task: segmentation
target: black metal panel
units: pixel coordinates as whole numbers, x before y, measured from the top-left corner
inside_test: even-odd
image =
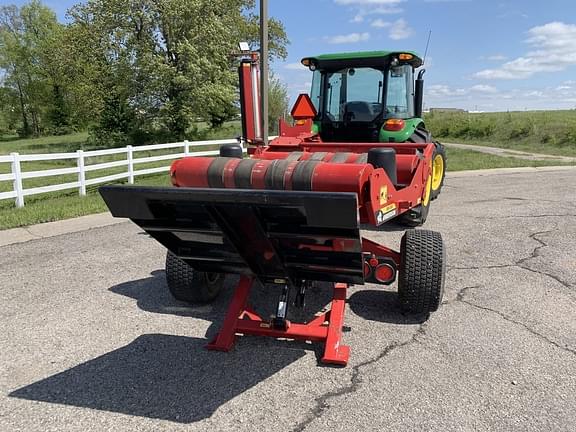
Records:
[[[252,274],[265,282],[275,279],[334,281],[360,284],[364,283],[360,233],[358,225],[357,198],[354,193],[221,189],[161,188],[126,186],[106,186],[99,189],[113,216],[129,218],[175,254],[200,271]]]

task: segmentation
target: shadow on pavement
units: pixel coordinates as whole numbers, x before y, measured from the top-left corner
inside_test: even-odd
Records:
[[[398,296],[396,292],[380,290],[363,290],[355,293],[348,299],[348,303],[352,311],[357,315],[367,320],[396,324],[408,325],[424,323],[428,318],[430,314],[420,314],[416,315],[404,314],[400,309],[398,302]]]
[[[267,338],[239,337],[237,344],[244,346],[227,353],[208,351],[204,347],[216,334],[226,311],[237,277],[227,277],[225,290],[219,298],[209,305],[193,306],[173,299],[166,285],[164,271],[154,271],[149,278],[124,283],[110,288],[112,292],[135,299],[138,307],[148,312],[198,318],[212,322],[205,339],[161,334],[148,334],[138,337],[132,343],[60,373],[14,391],[9,396],[17,398],[75,406],[184,423],[191,423],[210,417],[217,408],[303,357],[307,351],[313,350],[318,359],[323,351],[321,345],[295,341],[279,341]],[[250,304],[265,317],[274,313],[278,292],[272,288],[254,284]],[[306,320],[330,301],[331,290],[317,287],[309,295],[309,306],[304,313],[295,311],[294,319]]]
[[[211,305],[191,306],[173,299],[167,288],[163,271],[154,271],[149,278],[120,284],[109,289],[113,292],[135,299],[138,307],[149,312],[198,318],[212,322],[206,339],[162,334],[147,334],[140,336],[129,344],[60,373],[13,391],[9,396],[22,399],[61,404],[183,423],[191,423],[208,418],[222,405],[275,374],[313,350],[317,358],[321,357],[323,345],[294,341],[285,341],[249,336],[239,338],[237,348],[227,353],[207,351],[204,346],[216,334],[225,313],[237,278],[229,277],[223,294]],[[405,317],[398,310],[395,292],[371,291],[359,291],[350,297],[349,303],[354,313],[366,319],[401,324],[413,324],[420,321],[413,317]],[[302,312],[293,308],[291,317],[294,321],[305,322],[330,302],[332,293],[326,285],[320,285],[311,289],[307,296],[307,306]],[[264,318],[275,311],[278,292],[272,287],[255,284],[249,302]]]
[[[62,404],[184,423],[196,422],[211,416],[217,408],[306,355],[302,348],[294,349],[277,343],[272,348],[264,346],[225,353],[210,352],[204,349],[205,339],[159,334],[145,334],[125,346],[50,377],[14,391],[9,396],[23,399]]]

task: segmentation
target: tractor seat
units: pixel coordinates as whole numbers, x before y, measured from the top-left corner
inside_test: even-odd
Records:
[[[374,114],[371,106],[369,103],[361,101],[352,101],[345,104],[345,115],[350,115],[351,114],[350,118],[352,121],[363,122],[370,122],[374,120]]]

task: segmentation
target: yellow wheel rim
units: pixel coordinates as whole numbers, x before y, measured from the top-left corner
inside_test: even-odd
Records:
[[[442,180],[444,173],[444,161],[441,155],[437,154],[433,159],[432,180],[432,190],[436,191],[440,188]]]
[[[422,200],[422,205],[425,207],[429,205],[432,187],[432,179],[433,175],[429,175],[426,183],[424,196]]]

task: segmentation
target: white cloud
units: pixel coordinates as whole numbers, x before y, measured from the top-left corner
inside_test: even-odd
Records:
[[[283,69],[294,70],[307,70],[306,67],[299,62],[295,62],[293,63],[288,63],[283,66],[285,68]]]
[[[334,0],[336,4],[347,5],[376,5],[378,6],[383,5],[392,5],[401,3],[405,0]]]
[[[372,21],[370,25],[373,27],[379,28],[383,28],[390,27],[391,25],[391,23],[383,20],[384,19],[376,19]]]
[[[540,26],[534,27],[528,31],[529,38],[525,41],[534,49],[523,56],[502,64],[499,68],[482,70],[473,75],[477,78],[484,79],[526,79],[537,73],[562,71],[568,67],[576,64],[576,25],[559,22],[553,22]]]
[[[503,61],[507,60],[508,57],[504,56],[506,55],[498,54],[494,54],[496,55],[491,55],[483,57],[481,57],[482,60],[497,61]]]
[[[489,93],[494,94],[492,93],[497,93],[498,91],[494,86],[488,85],[478,84],[471,87],[470,86],[470,90],[471,92],[484,93]]]
[[[335,44],[343,44],[356,43],[366,41],[370,39],[370,35],[367,31],[363,33],[352,33],[345,35],[328,36],[324,38],[328,43]]]
[[[461,96],[466,94],[469,92],[465,89],[461,88],[452,88],[446,85],[431,85],[426,88],[426,94],[431,97],[446,96],[450,97],[455,96]]]
[[[359,13],[353,17],[350,21],[350,22],[355,23],[360,23],[364,21],[364,15],[363,15]]]
[[[406,21],[402,18],[400,18],[391,25],[389,33],[389,37],[394,40],[398,40],[405,39],[413,35],[414,33],[413,29],[409,27]]]
[[[355,13],[354,17],[349,21],[353,23],[362,23],[367,15],[374,15],[397,14],[403,12],[403,9],[399,5],[407,0],[333,0],[336,4],[350,7]]]
[[[425,85],[425,99],[427,107],[455,107],[473,110],[477,109],[495,111],[537,109],[572,109],[576,107],[576,86],[568,88],[565,84],[536,88],[520,88],[505,90],[501,90],[489,85],[474,85],[470,87],[455,87],[443,84]]]

